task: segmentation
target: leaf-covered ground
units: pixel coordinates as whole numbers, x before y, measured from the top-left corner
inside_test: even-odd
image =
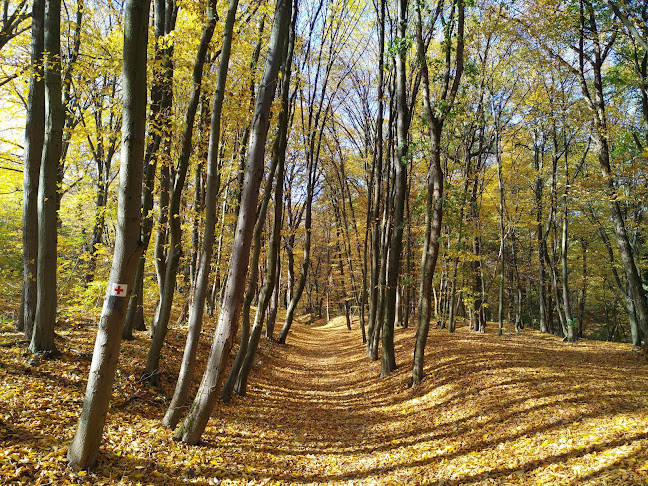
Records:
[[[84,322],[63,324],[59,329],[60,360],[31,360],[23,354],[26,346],[5,321],[0,332],[0,483],[44,485],[84,484],[201,485],[230,484],[404,484],[579,484],[648,484],[648,364],[646,358],[628,345],[583,341],[573,346],[532,331],[502,337],[472,334],[461,328],[454,336],[435,329],[429,335],[425,384],[408,389],[414,330],[396,330],[398,370],[387,378],[378,378],[379,364],[367,361],[358,330],[347,331],[341,318],[327,324],[295,324],[285,347],[264,341],[250,380],[248,396],[216,407],[201,446],[187,446],[172,440],[171,433],[159,424],[168,398],[137,381],[149,342],[144,332],[124,345],[99,461],[95,470],[73,474],[66,467],[65,450],[73,434],[83,398],[95,328]],[[165,351],[163,387],[170,395],[182,350],[184,328],[172,328]]]

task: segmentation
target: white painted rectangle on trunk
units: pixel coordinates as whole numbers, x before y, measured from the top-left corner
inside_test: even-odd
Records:
[[[125,297],[127,293],[127,284],[119,283],[111,283],[109,289],[109,296]]]

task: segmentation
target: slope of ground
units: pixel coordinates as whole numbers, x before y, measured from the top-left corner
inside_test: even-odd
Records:
[[[61,485],[65,484],[200,485],[231,484],[322,484],[345,485],[386,484],[648,484],[648,362],[629,345],[584,341],[573,346],[532,331],[502,337],[474,334],[462,329],[453,335],[434,329],[429,337],[425,383],[409,389],[414,330],[396,330],[398,370],[387,378],[378,378],[379,364],[367,361],[358,329],[347,331],[341,318],[327,324],[295,324],[285,347],[264,341],[251,377],[247,396],[216,407],[201,446],[192,447],[173,441],[170,432],[159,424],[168,398],[137,381],[149,339],[142,333],[124,346],[99,462],[95,470],[74,475],[65,466],[65,447],[71,440],[80,410],[94,337],[94,327],[83,323],[63,324],[59,330],[60,360],[31,360],[23,355],[26,343],[4,323],[0,335],[0,484]],[[162,383],[170,395],[182,350],[184,328],[171,329],[163,363],[167,370]]]

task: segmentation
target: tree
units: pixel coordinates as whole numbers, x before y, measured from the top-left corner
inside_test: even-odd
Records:
[[[117,235],[109,281],[109,286],[102,311],[81,415],[75,436],[68,449],[68,460],[74,471],[92,467],[96,462],[111,395],[118,358],[122,331],[130,293],[134,281],[136,265],[142,251],[140,239],[141,199],[146,116],[146,83],[149,0],[127,0],[126,5],[124,27],[123,78],[123,116]]]
[[[148,127],[149,134],[145,151],[142,199],[142,217],[141,238],[143,245],[143,251],[139,261],[124,328],[124,339],[132,339],[133,329],[144,330],[145,326],[142,306],[144,285],[143,281],[147,250],[151,240],[153,225],[153,199],[156,177],[156,172],[159,166],[161,193],[159,200],[160,211],[159,218],[158,239],[156,243],[155,253],[160,301],[163,294],[165,252],[164,247],[167,231],[169,196],[169,158],[160,153],[170,153],[170,134],[171,112],[173,97],[173,46],[163,40],[175,27],[177,8],[174,1],[154,0],[155,54],[152,65],[153,77],[150,90],[151,102]],[[149,334],[153,335],[157,315],[156,311],[156,317],[151,326]]]
[[[57,298],[57,212],[58,188],[57,177],[62,148],[63,128],[65,116],[62,98],[60,33],[60,0],[50,0],[45,2],[44,41],[44,50],[47,54],[44,64],[45,104],[45,134],[39,181],[38,223],[37,304],[33,331],[29,348],[32,353],[43,352],[57,354],[54,329],[56,322]]]
[[[207,296],[209,274],[211,263],[216,220],[217,195],[219,191],[220,180],[218,156],[221,118],[231,51],[238,0],[230,0],[224,28],[222,49],[216,87],[211,112],[209,141],[207,159],[207,173],[205,206],[206,212],[203,248],[199,259],[197,279],[194,288],[193,303],[190,315],[188,333],[180,372],[172,400],[163,420],[164,425],[174,429],[181,417],[181,412],[188,398],[195,365],[199,337],[201,332],[205,301]],[[207,37],[213,35],[208,31],[214,26],[204,29],[202,49],[206,50],[209,44]],[[216,21],[215,3],[210,3],[208,14],[211,23]],[[199,50],[198,59],[207,53]],[[194,76],[199,75],[196,69]]]
[[[431,87],[427,64],[426,51],[422,29],[422,20],[420,9],[417,9],[417,52],[422,71],[423,99],[426,120],[429,125],[430,149],[430,170],[426,206],[425,239],[423,249],[419,302],[418,326],[413,365],[413,385],[419,384],[423,377],[424,354],[427,337],[429,331],[432,290],[432,281],[438,256],[443,210],[442,204],[444,177],[440,157],[443,126],[452,107],[460,85],[464,63],[464,34],[465,8],[463,0],[456,0],[452,5],[449,18],[445,20],[445,62],[443,79],[436,103],[431,97]],[[451,38],[456,38],[456,48],[453,49]],[[452,67],[452,54],[453,50],[455,59]],[[441,14],[439,7],[437,16]],[[435,16],[433,25],[437,22]]]
[[[407,191],[408,141],[408,133],[411,120],[407,101],[406,56],[407,44],[406,40],[408,0],[399,0],[398,5],[398,16],[396,66],[396,107],[397,111],[396,132],[396,147],[393,163],[394,177],[394,197],[389,248],[389,257],[387,270],[385,296],[385,313],[382,325],[382,348],[380,376],[385,376],[396,369],[394,349],[394,327],[396,316],[396,297],[402,247],[402,239],[404,224],[405,196]]]
[[[32,27],[30,84],[26,117],[23,181],[23,270],[23,285],[18,327],[24,330],[26,337],[31,340],[35,319],[37,300],[37,287],[38,231],[38,184],[44,139],[45,125],[45,90],[43,72],[44,30],[45,0],[34,0],[32,7]]]
[[[176,432],[174,436],[189,444],[196,444],[203,433],[218,396],[219,385],[237,328],[249,258],[260,185],[263,174],[263,167],[270,109],[275,93],[278,72],[282,62],[282,49],[291,16],[291,4],[286,0],[278,0],[276,8],[264,72],[258,90],[251,129],[248,154],[234,243],[223,301],[205,372],[195,399],[183,424]]]
[[[293,7],[293,14],[282,71],[281,82],[281,111],[278,118],[278,125],[276,137],[273,146],[273,159],[272,166],[276,165],[275,201],[275,210],[272,231],[268,250],[267,263],[268,272],[264,283],[259,293],[256,313],[247,348],[239,369],[236,374],[235,391],[240,396],[244,396],[246,392],[247,380],[254,358],[263,326],[264,317],[270,303],[270,299],[273,293],[277,294],[279,285],[278,278],[279,258],[282,226],[285,161],[291,113],[295,97],[296,91],[290,97],[290,85],[295,38],[295,27],[298,11],[298,4],[295,0]],[[267,331],[267,337],[272,338],[272,327],[268,318]],[[265,189],[270,190],[269,183]]]

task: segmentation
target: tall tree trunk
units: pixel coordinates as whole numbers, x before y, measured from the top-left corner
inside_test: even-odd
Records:
[[[544,143],[538,140],[537,132],[534,143],[534,164],[536,172],[534,191],[535,201],[536,231],[538,263],[538,315],[540,332],[545,333],[549,332],[547,309],[545,260],[544,256],[546,252],[546,240],[543,225],[543,189],[544,185],[542,173],[543,167]]]
[[[565,152],[564,158],[565,180],[565,185],[563,197],[562,236],[561,234],[561,275],[564,311],[566,324],[566,342],[575,342],[578,337],[572,312],[571,300],[569,286],[568,247],[568,230],[569,204],[569,189],[570,183],[569,176],[567,152]]]
[[[243,397],[246,393],[247,381],[257,348],[263,326],[264,317],[272,296],[274,303],[267,320],[266,337],[272,339],[277,307],[277,298],[279,291],[279,284],[278,280],[280,275],[279,256],[281,245],[281,240],[285,155],[287,144],[290,119],[291,105],[289,94],[295,39],[295,28],[298,10],[298,2],[294,1],[293,9],[286,54],[284,60],[281,79],[281,111],[278,118],[278,131],[273,147],[273,158],[277,159],[277,169],[275,193],[275,212],[267,259],[268,274],[259,294],[255,318],[247,350],[236,379],[235,390],[238,395]]]
[[[146,366],[143,375],[154,386],[160,386],[159,360],[166,335],[170,318],[179,263],[182,252],[182,233],[180,213],[181,199],[186,180],[192,148],[193,130],[197,111],[201,96],[201,89],[204,66],[215,23],[214,18],[209,18],[209,22],[204,30],[194,66],[192,77],[192,84],[194,88],[191,94],[184,121],[184,130],[182,135],[181,150],[178,158],[176,175],[169,205],[169,231],[170,241],[167,253],[167,260],[164,266],[165,271],[162,297],[154,326],[155,332],[148,353]],[[210,5],[208,16],[213,15],[215,5]],[[218,187],[214,190],[218,192]]]
[[[267,314],[266,331],[265,336],[272,341],[274,335],[274,331],[281,293],[282,262],[281,257],[281,251],[279,250],[276,266],[277,266],[276,270],[277,280],[276,284],[271,296]]]
[[[372,169],[373,193],[371,207],[372,213],[368,232],[371,227],[371,242],[369,278],[370,289],[369,296],[369,316],[367,348],[367,354],[373,360],[377,360],[377,347],[374,337],[378,324],[379,281],[380,267],[380,244],[381,238],[379,220],[381,204],[383,168],[383,129],[384,65],[385,27],[386,0],[381,0],[377,23],[379,38],[379,43],[378,47],[379,53],[377,88],[377,105],[376,135],[374,157],[374,161]]]
[[[204,375],[196,397],[183,424],[175,433],[175,437],[189,444],[196,444],[200,439],[218,397],[219,384],[236,333],[247,269],[260,185],[263,174],[263,166],[271,105],[274,98],[278,72],[282,61],[282,48],[291,16],[291,4],[285,0],[278,0],[266,61],[265,69],[259,86],[254,113],[241,202],[224,298],[215,334]]]
[[[408,134],[410,122],[409,108],[407,103],[406,56],[406,49],[401,46],[396,55],[396,98],[397,114],[396,147],[394,164],[394,199],[392,227],[385,293],[385,315],[382,324],[382,347],[380,376],[385,376],[396,369],[394,346],[394,328],[396,313],[396,296],[402,249],[402,241],[404,221],[405,198],[407,191],[407,174]],[[407,23],[408,0],[398,0],[398,35],[401,39],[405,39]]]
[[[45,127],[45,87],[43,73],[44,29],[45,13],[45,0],[33,0],[32,11],[31,71],[26,118],[23,180],[23,231],[22,235],[23,251],[23,284],[20,311],[17,328],[25,333],[27,339],[31,341],[35,318],[37,302],[37,279],[38,241],[38,190],[41,161],[43,150]]]
[[[259,277],[259,261],[261,253],[263,231],[266,221],[267,210],[272,194],[273,183],[279,160],[278,155],[274,152],[267,176],[262,200],[257,214],[252,243],[253,250],[250,265],[250,275],[248,281],[248,285],[243,304],[240,345],[221,394],[221,399],[226,403],[230,401],[234,386],[248,349],[250,337],[250,318],[251,306],[255,296]],[[261,37],[265,22],[261,21],[259,28],[259,36],[252,60],[251,67],[256,66],[261,46]],[[281,136],[277,135],[276,142]],[[275,143],[272,148],[277,148]],[[282,53],[282,59],[286,55]]]
[[[29,348],[32,353],[40,352],[57,353],[54,339],[55,333],[57,298],[57,195],[58,189],[57,176],[62,147],[63,128],[65,113],[62,101],[60,43],[60,15],[61,5],[60,0],[48,0],[45,5],[44,42],[44,51],[47,53],[44,66],[45,98],[45,139],[40,169],[38,215],[38,234],[37,304],[33,331]]]
[[[127,0],[124,27],[122,158],[120,169],[120,185],[118,207],[118,222],[112,268],[109,280],[110,286],[104,302],[83,406],[77,430],[67,454],[70,466],[77,471],[92,467],[96,462],[111,395],[130,288],[133,283],[136,265],[142,250],[140,244],[141,198],[146,116],[146,61],[149,8],[149,0]],[[123,289],[122,284],[128,287],[122,297]]]
[[[504,206],[505,190],[503,181],[502,168],[500,137],[500,132],[501,128],[497,120],[496,125],[495,145],[499,196],[498,212],[499,216],[499,283],[498,314],[498,336],[502,336],[503,332],[503,317],[504,295],[505,265],[505,239],[504,216]]]
[[[149,136],[150,140],[146,147],[144,162],[144,179],[141,204],[142,212],[141,238],[143,245],[143,251],[138,264],[123,332],[123,339],[133,339],[132,330],[145,330],[143,310],[143,287],[146,255],[152,235],[153,225],[153,198],[160,147],[163,141],[162,129],[164,114],[164,87],[166,70],[164,61],[165,50],[160,40],[166,33],[166,0],[154,0],[155,24],[155,56],[152,66],[153,78],[150,92],[151,101],[149,117]],[[167,171],[160,167],[161,187],[160,205],[161,213],[158,221],[160,225],[166,225],[166,213],[168,206],[168,194]],[[156,245],[155,257],[156,272],[160,275],[162,270],[158,267],[163,261],[164,256],[163,247]],[[149,334],[153,333],[152,325]]]
[[[253,247],[252,257],[250,263],[250,275],[248,285],[243,304],[242,314],[241,341],[240,345],[228,377],[221,393],[221,398],[225,403],[229,402],[237,379],[247,353],[250,337],[250,314],[252,302],[254,298],[257,286],[259,262],[262,244],[261,239],[265,223],[268,206],[272,195],[272,190],[275,173],[277,170],[279,159],[278,155],[272,158],[271,166],[267,177],[262,200],[257,217],[252,241]],[[262,321],[258,326],[255,320],[255,327],[259,336],[263,326]],[[263,316],[265,312],[259,313],[257,308],[257,314]],[[263,289],[267,292],[264,285]]]
[[[221,127],[221,116],[227,80],[236,12],[238,7],[238,0],[230,0],[224,27],[223,42],[215,92],[212,106],[207,164],[206,197],[205,201],[206,213],[205,217],[204,242],[199,261],[198,272],[189,319],[189,328],[180,371],[173,397],[163,420],[164,425],[173,429],[178,423],[188,398],[194,371],[199,338],[201,333],[205,302],[207,294],[213,249],[216,219],[217,199],[220,184],[219,161],[219,151]],[[204,32],[197,59],[206,54],[210,41],[216,21],[215,3],[211,1],[207,15],[209,23]],[[198,71],[198,60],[193,74],[202,76],[202,68]]]
[[[581,238],[580,240],[582,252],[582,264],[581,289],[579,303],[578,332],[578,338],[584,338],[584,319],[585,311],[588,280],[587,250],[587,244],[585,240]]]
[[[424,352],[429,330],[433,275],[435,270],[438,254],[442,220],[442,204],[443,188],[445,176],[441,166],[441,140],[443,125],[457,94],[463,72],[464,42],[464,0],[457,0],[456,8],[457,22],[454,78],[450,84],[452,68],[451,63],[452,42],[446,42],[446,61],[443,87],[439,99],[444,101],[444,107],[438,112],[432,108],[430,94],[430,85],[424,41],[423,41],[421,9],[417,5],[417,52],[422,74],[424,108],[429,125],[430,147],[430,170],[426,210],[426,226],[421,271],[418,325],[413,363],[412,383],[417,386],[423,378]],[[446,32],[446,36],[452,37],[452,32]]]

